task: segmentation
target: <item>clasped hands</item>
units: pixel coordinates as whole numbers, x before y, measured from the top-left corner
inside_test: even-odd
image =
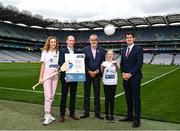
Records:
[[[94,77],[100,72],[97,70],[95,71],[90,71],[88,72],[90,76],[90,77]]]
[[[122,76],[123,80],[124,80],[128,81],[132,75],[129,73],[124,73],[123,71]]]

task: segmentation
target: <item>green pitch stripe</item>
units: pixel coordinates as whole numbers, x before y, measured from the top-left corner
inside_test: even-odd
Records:
[[[0,89],[7,90],[11,90],[24,92],[35,93],[39,93],[43,94],[43,91],[39,91],[27,90],[15,88],[4,87],[0,87]],[[159,76],[156,77],[148,81],[141,84],[141,86],[143,86],[149,83],[158,79],[171,73],[179,69],[180,69],[180,67],[176,68]],[[125,94],[125,92],[121,92],[123,93],[120,93],[116,95],[115,94],[115,98],[116,98],[124,94]],[[77,97],[82,98],[83,98],[85,97],[81,95],[77,95]],[[106,98],[102,97],[99,99],[103,100]],[[56,95],[61,95],[61,93],[56,93]],[[89,97],[92,99],[94,99],[94,97]]]
[[[156,80],[169,74],[179,69],[180,69],[180,67],[179,67],[177,68],[176,68],[170,71],[163,74],[152,79],[148,81],[141,84],[141,86],[143,86],[151,82]],[[124,94],[125,94],[125,92],[121,92],[123,93],[120,93],[116,95],[115,94],[115,98],[116,98]]]
[[[44,92],[43,91],[39,91],[27,90],[15,88],[4,87],[0,87],[0,89],[5,90],[9,90],[16,91],[25,92],[34,93],[38,93],[43,94]],[[75,95],[80,98],[84,98],[84,96],[79,95]],[[56,93],[56,95],[61,95],[61,93]],[[100,99],[104,100],[105,99],[101,97]],[[89,97],[92,99],[94,99],[94,97]],[[70,96],[69,93],[68,96]]]

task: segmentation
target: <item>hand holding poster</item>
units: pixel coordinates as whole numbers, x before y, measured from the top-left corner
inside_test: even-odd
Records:
[[[83,54],[65,54],[65,62],[68,63],[69,63],[69,70],[66,71],[66,80],[69,81],[85,81],[85,65],[84,61],[85,55]]]

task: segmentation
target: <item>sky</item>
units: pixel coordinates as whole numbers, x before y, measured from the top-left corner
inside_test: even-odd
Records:
[[[122,18],[127,19],[125,18],[140,17],[145,17],[157,15],[166,15],[176,13],[180,13],[180,0],[0,0],[1,3],[6,7],[7,5],[11,5],[15,6],[20,9],[19,10],[19,11],[26,10],[31,11],[33,15],[35,14],[39,14],[43,16],[43,18],[51,18],[56,19],[60,21],[68,21],[66,22],[76,21],[81,22],[79,21],[99,20],[103,19],[107,20],[117,18]]]

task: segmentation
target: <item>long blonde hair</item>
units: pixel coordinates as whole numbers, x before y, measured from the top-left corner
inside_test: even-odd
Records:
[[[42,51],[46,50],[48,53],[50,46],[50,41],[51,39],[55,39],[56,41],[56,54],[58,51],[58,39],[54,36],[49,36],[47,39],[45,44],[42,50]]]

